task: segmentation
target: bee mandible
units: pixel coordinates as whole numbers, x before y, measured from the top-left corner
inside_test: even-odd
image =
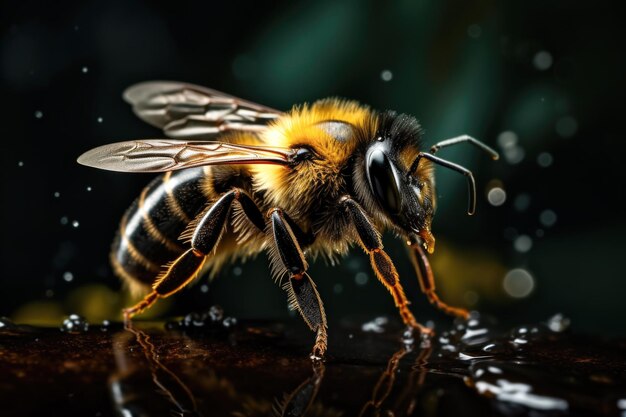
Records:
[[[414,318],[394,264],[382,246],[381,233],[388,229],[405,240],[422,291],[434,306],[452,316],[468,318],[468,310],[447,305],[438,296],[426,252],[433,253],[435,241],[431,229],[436,203],[434,164],[446,167],[466,176],[469,189],[469,215],[475,211],[476,197],[474,177],[468,169],[434,155],[442,148],[462,143],[474,144],[497,160],[498,154],[488,146],[467,135],[445,140],[423,151],[421,126],[414,117],[390,111],[378,112],[354,101],[332,98],[297,106],[286,113],[203,87],[177,82],[156,81],[137,84],[126,90],[123,96],[140,118],[163,131],[171,139],[133,140],[96,147],[77,158],[80,164],[121,172],[163,172],[142,191],[123,217],[110,256],[115,273],[135,292],[145,292],[145,298],[123,312],[126,321],[145,310],[159,299],[172,296],[207,271],[212,278],[224,264],[268,251],[273,275],[287,292],[290,307],[298,311],[316,337],[311,357],[322,358],[327,348],[327,321],[322,301],[309,273],[307,259],[321,257],[333,264],[356,242],[366,253],[377,278],[390,292],[404,324],[425,334],[433,332]]]

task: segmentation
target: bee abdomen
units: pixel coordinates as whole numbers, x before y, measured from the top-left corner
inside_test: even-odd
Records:
[[[163,266],[180,256],[190,245],[178,239],[190,222],[204,209],[207,198],[203,191],[202,182],[206,176],[203,167],[166,173],[152,181],[132,204],[123,217],[117,234],[112,246],[111,261],[117,274],[129,284],[151,285],[162,270]]]

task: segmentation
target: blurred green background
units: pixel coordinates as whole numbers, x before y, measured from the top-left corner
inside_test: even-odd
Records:
[[[467,132],[501,151],[502,159],[495,163],[468,145],[444,150],[442,155],[475,171],[480,193],[477,215],[465,216],[466,186],[463,177],[439,169],[437,173],[439,205],[433,229],[439,243],[432,259],[442,297],[450,303],[484,311],[507,323],[537,322],[557,313],[565,314],[579,331],[625,336],[626,290],[623,255],[626,224],[621,197],[626,176],[620,166],[624,149],[623,118],[624,84],[623,21],[608,4],[598,2],[585,7],[569,2],[422,1],[210,2],[117,2],[3,2],[0,7],[0,82],[2,94],[2,168],[0,314],[21,322],[58,325],[68,313],[81,313],[93,322],[119,317],[119,309],[128,303],[108,264],[108,249],[121,215],[152,176],[110,173],[76,165],[75,158],[85,150],[112,141],[163,136],[137,119],[120,97],[123,89],[138,81],[168,78],[201,84],[280,109],[332,95],[353,98],[379,109],[393,109],[415,115],[425,127],[427,144]],[[225,268],[209,288],[205,280],[154,309],[154,314],[182,314],[218,303],[231,315],[243,318],[286,318],[288,314],[285,293],[271,280],[264,255],[251,262]],[[334,269],[319,262],[311,267],[332,322],[348,317],[370,319],[381,314],[396,315],[391,298],[372,275],[366,258],[357,248]],[[444,320],[422,297],[402,244],[389,235],[384,242],[396,263],[419,320]]]

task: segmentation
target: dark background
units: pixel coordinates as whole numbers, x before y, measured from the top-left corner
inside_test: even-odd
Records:
[[[327,2],[170,2],[166,5],[136,1],[80,2],[1,2],[0,39],[2,235],[0,286],[0,313],[20,322],[58,325],[66,314],[78,312],[93,322],[119,316],[119,309],[128,303],[108,265],[108,249],[121,215],[152,176],[110,173],[76,165],[76,156],[90,148],[112,141],[163,136],[137,119],[120,96],[132,83],[159,78],[195,82],[286,111],[294,104],[334,95],[356,99],[379,109],[389,108],[416,115],[425,128],[427,144],[467,132],[499,149],[504,156],[496,163],[467,145],[443,151],[442,155],[474,170],[480,190],[476,216],[465,216],[466,185],[458,174],[437,170],[439,206],[433,229],[439,242],[433,261],[444,300],[493,314],[508,323],[537,322],[560,312],[571,318],[575,330],[612,335],[626,335],[623,262],[624,207],[617,202],[623,193],[624,109],[624,26],[620,16],[602,1],[585,8],[566,1],[520,2],[365,1]],[[225,268],[209,290],[204,281],[167,302],[160,302],[152,314],[183,313],[218,303],[236,317],[283,318],[288,314],[284,292],[271,280],[264,255],[252,262]],[[317,281],[331,319],[396,314],[391,299],[371,273],[366,257],[356,249],[337,268],[315,263],[310,272]],[[401,243],[386,235],[385,244],[398,266],[418,319],[444,319],[421,296]],[[513,297],[502,286],[507,272],[520,267],[531,275],[533,286],[529,296]],[[485,195],[494,187],[504,188],[507,198],[502,206],[490,205]],[[524,289],[525,280],[514,274],[510,281]]]

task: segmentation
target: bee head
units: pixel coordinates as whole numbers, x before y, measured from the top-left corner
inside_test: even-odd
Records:
[[[415,172],[411,172],[411,163],[419,153],[422,131],[416,119],[410,116],[388,111],[379,116],[374,140],[369,142],[364,159],[365,176],[369,193],[378,209],[405,236],[420,236],[429,252],[434,251],[434,238],[430,231],[435,208],[434,171],[430,161],[423,161]]]

